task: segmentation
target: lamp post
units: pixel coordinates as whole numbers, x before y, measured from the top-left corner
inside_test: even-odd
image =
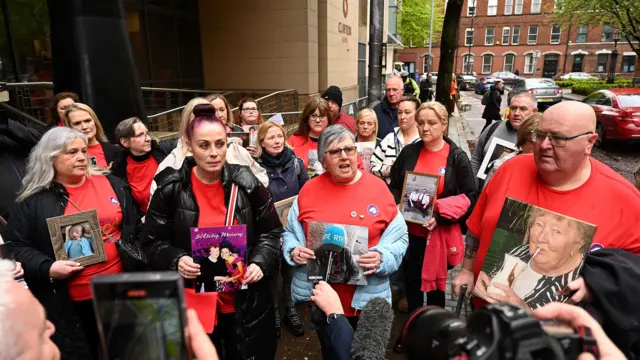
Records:
[[[620,32],[618,29],[614,29],[612,36],[614,41],[614,47],[611,53],[607,82],[609,84],[613,84],[615,80],[615,71],[617,63],[618,52],[617,47],[617,43],[620,38]]]
[[[467,62],[469,67],[467,74],[472,76],[473,72],[473,58],[471,54],[471,50],[472,46],[475,41],[475,34],[473,26],[474,18],[475,18],[476,2],[477,1],[473,0],[473,6],[468,8],[469,14],[471,17],[471,29],[473,36],[472,35],[472,40],[468,47]],[[465,42],[466,40],[466,32],[465,34]],[[463,62],[463,67],[464,65],[464,60]]]

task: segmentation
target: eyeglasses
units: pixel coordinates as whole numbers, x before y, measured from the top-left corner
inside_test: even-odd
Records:
[[[325,153],[328,154],[333,158],[337,158],[341,156],[342,152],[344,152],[347,157],[349,156],[353,156],[356,152],[357,148],[354,146],[347,146],[343,148],[338,148],[326,150]]]
[[[544,133],[537,131],[531,131],[531,141],[534,143],[542,142],[548,138],[552,146],[557,147],[564,147],[566,144],[566,142],[583,136],[593,134],[591,131],[579,134],[574,136],[566,137]]]
[[[259,110],[256,108],[243,108],[242,111],[249,112],[256,112]]]
[[[311,114],[310,118],[313,120],[325,120],[327,119],[327,115],[323,115]]]

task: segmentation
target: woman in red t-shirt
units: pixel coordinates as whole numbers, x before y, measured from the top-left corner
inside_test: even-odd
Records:
[[[53,338],[65,358],[89,359],[98,357],[98,335],[89,282],[93,276],[118,273],[125,269],[134,270],[130,258],[120,252],[124,243],[128,247],[135,246],[136,232],[139,222],[138,211],[128,186],[120,179],[110,175],[100,175],[89,166],[87,155],[87,137],[78,131],[59,126],[48,131],[30,154],[27,170],[14,212],[10,219],[6,233],[6,241],[12,244],[17,261],[22,262],[25,272],[24,277],[30,289],[46,309],[49,320],[55,325],[58,336]],[[46,219],[65,215],[69,215],[90,210],[96,211],[102,234],[102,239],[91,239],[92,244],[98,241],[103,242],[106,261],[84,267],[71,260],[56,260]]]
[[[297,131],[286,140],[294,151],[295,155],[303,160],[306,167],[310,168],[309,159],[309,151],[315,151],[315,159],[319,159],[317,153],[318,143],[318,139],[320,135],[326,128],[334,123],[334,120],[329,103],[325,100],[321,98],[312,98],[305,106],[300,117]]]
[[[101,123],[92,108],[87,105],[80,103],[73,103],[65,110],[65,114],[63,120],[65,126],[82,132],[88,139],[88,150],[89,164],[95,168],[106,170],[110,169],[113,162],[120,157],[123,150],[117,146],[110,143],[104,133]]]
[[[276,339],[274,309],[271,282],[278,272],[279,250],[282,227],[269,192],[246,166],[226,163],[227,147],[226,125],[215,117],[213,107],[209,104],[199,104],[193,108],[194,119],[186,127],[186,144],[193,157],[187,157],[179,169],[167,168],[156,176],[157,189],[153,194],[145,220],[145,231],[142,237],[143,245],[152,268],[156,270],[177,270],[186,278],[185,286],[192,289],[202,267],[192,259],[191,229],[197,227],[225,226],[233,185],[238,185],[237,199],[233,214],[237,224],[246,224],[246,255],[244,261],[237,260],[235,249],[221,246],[220,255],[224,260],[227,270],[231,269],[227,282],[238,276],[249,288],[233,292],[218,292],[219,304],[211,303],[210,310],[217,309],[217,323],[211,337],[225,359],[274,359],[276,350]],[[203,314],[208,310],[206,304],[197,310]]]

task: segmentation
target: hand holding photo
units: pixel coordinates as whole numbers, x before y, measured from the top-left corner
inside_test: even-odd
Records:
[[[407,171],[405,176],[400,206],[400,210],[405,220],[405,221],[424,225],[433,217],[433,210],[440,176],[419,173]]]
[[[513,199],[507,198],[502,210],[486,256],[476,282],[474,294],[492,303],[501,302],[508,302],[527,307],[534,310],[550,302],[564,302],[570,298],[558,292],[568,284],[579,277],[585,257],[596,231],[596,226]]]
[[[483,180],[487,179],[488,170],[492,168],[493,162],[502,158],[513,152],[517,151],[515,144],[499,138],[493,137],[489,146],[486,157],[485,156],[477,174],[477,177]]]
[[[258,146],[258,125],[253,125],[249,127],[249,139],[250,137],[249,145],[254,147]]]
[[[56,256],[56,260],[73,260],[85,267],[94,264],[107,260],[104,248],[104,243],[101,230],[96,210],[84,212],[47,219],[48,226],[54,252]]]

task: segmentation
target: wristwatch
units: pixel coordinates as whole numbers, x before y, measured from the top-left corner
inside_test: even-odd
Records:
[[[339,317],[344,317],[344,314],[338,314],[335,313],[327,315],[327,324],[330,324],[331,322]]]

